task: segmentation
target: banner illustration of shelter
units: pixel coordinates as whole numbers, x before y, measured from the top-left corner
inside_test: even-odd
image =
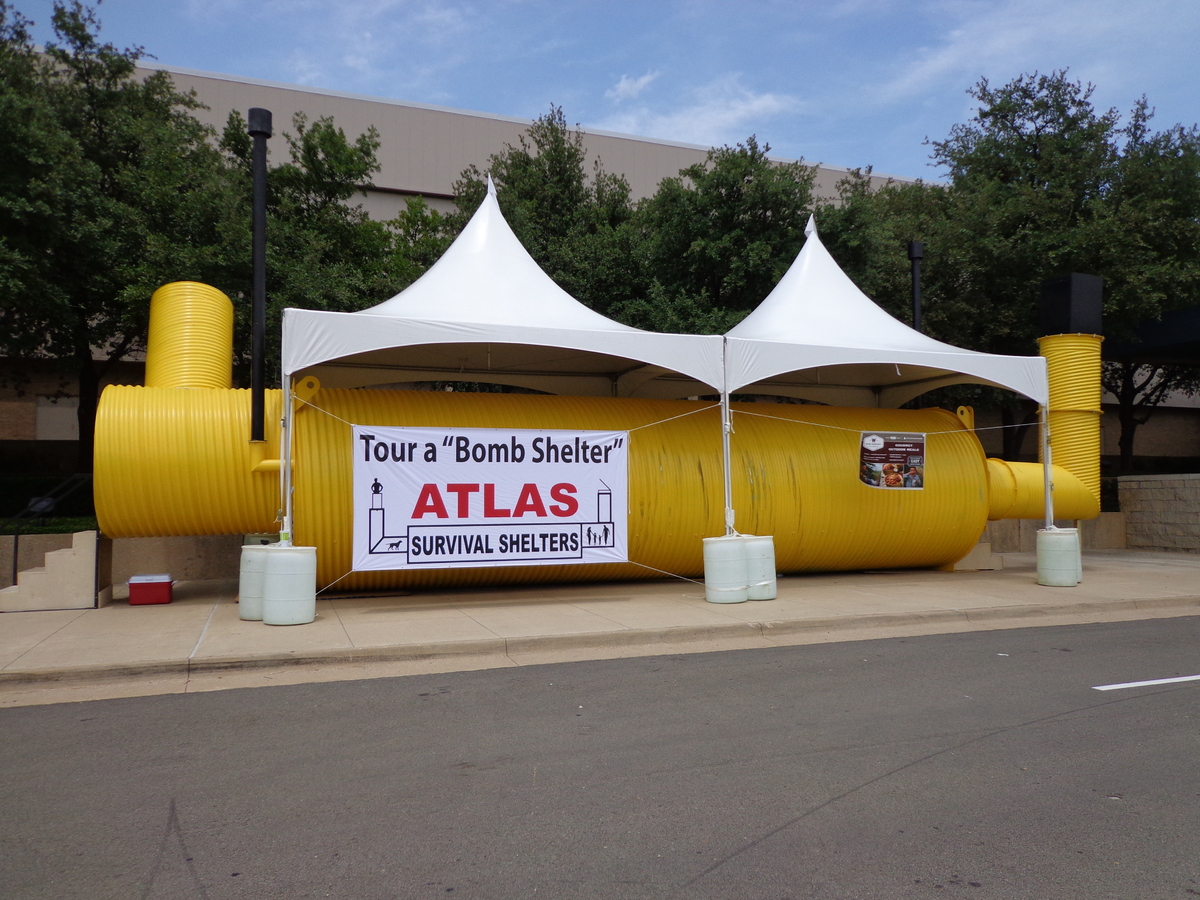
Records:
[[[628,433],[621,432],[353,426],[354,541],[353,569],[366,570],[627,562],[627,505]]]

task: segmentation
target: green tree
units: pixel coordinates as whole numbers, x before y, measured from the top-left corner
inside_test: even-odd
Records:
[[[133,77],[141,48],[120,50],[98,40],[98,25],[92,11],[77,2],[56,3],[52,19],[56,38],[39,55],[30,42],[28,23],[4,0],[0,0],[0,64],[4,68],[0,93],[0,277],[7,299],[0,311],[0,353],[14,359],[53,359],[79,383],[80,468],[90,471],[97,390],[104,375],[144,339],[149,293],[165,281],[198,276],[219,255],[226,189],[220,158],[209,140],[211,134],[190,113],[199,106],[194,97],[176,92],[166,74]]]
[[[294,133],[284,132],[288,160],[268,167],[267,272],[267,371],[277,378],[282,309],[290,307],[353,312],[383,301],[414,279],[420,266],[416,255],[397,250],[396,232],[386,223],[371,220],[360,205],[350,205],[355,196],[363,196],[377,168],[378,135],[373,128],[351,140],[329,117],[310,122],[301,112],[292,119]],[[239,373],[247,372],[250,345],[252,144],[244,118],[236,110],[229,115],[220,143],[231,173],[234,214],[230,218],[222,258],[209,277],[236,298]]]
[[[429,207],[423,197],[416,196],[407,199],[405,209],[394,219],[386,223],[393,237],[391,265],[393,285],[398,291],[416,280],[441,257],[457,234],[457,229],[452,227],[451,218]]]
[[[472,164],[454,185],[458,212],[445,224],[454,234],[462,228],[486,195],[486,177],[490,175],[496,187],[498,203],[514,233],[546,273],[569,294],[598,311],[608,314],[614,305],[637,294],[641,288],[639,273],[633,264],[632,205],[629,186],[624,177],[607,173],[598,159],[589,166],[581,132],[569,128],[561,108],[552,106],[550,112],[534,121],[517,142],[490,156],[485,171]]]
[[[1195,127],[1174,126],[1161,132],[1152,132],[1149,125],[1152,114],[1144,97],[1135,107],[1128,124],[1122,129],[1123,145],[1115,167],[1117,174],[1101,215],[1094,224],[1092,240],[1097,248],[1097,269],[1106,276],[1106,333],[1118,339],[1127,338],[1139,323],[1158,320],[1164,312],[1200,303],[1200,135]],[[1200,366],[1163,365],[1135,358],[1105,362],[1104,387],[1117,399],[1120,430],[1118,442],[1121,471],[1133,470],[1136,430],[1150,418],[1154,410],[1174,394],[1194,395],[1200,388]]]
[[[811,207],[814,169],[799,163],[781,164],[771,161],[752,136],[744,145],[711,150],[705,163],[693,166],[662,182],[655,195],[633,206],[625,177],[606,172],[598,159],[590,167],[581,132],[570,128],[560,107],[553,107],[512,144],[490,157],[484,169],[471,165],[455,185],[459,212],[445,221],[446,233],[458,232],[483,199],[489,173],[496,185],[499,205],[514,232],[542,268],[568,293],[595,309],[621,321],[650,330],[721,333],[733,325],[770,291],[801,247],[806,216]]]
[[[689,330],[722,332],[737,322],[769,293],[793,261],[803,243],[803,231],[811,207],[815,169],[800,162],[780,163],[768,159],[769,147],[752,136],[742,145],[710,149],[705,162],[682,169],[678,177],[664,179],[655,195],[640,204],[635,215],[640,237],[636,245],[649,286],[646,294],[625,305],[622,312],[645,319],[662,318]]]
[[[930,248],[930,257],[940,252],[955,258],[959,272],[956,289],[963,308],[954,325],[961,326],[960,340],[973,349],[1004,353],[1035,353],[1041,282],[1070,271],[1093,271],[1095,251],[1090,232],[1116,176],[1118,115],[1113,109],[1099,114],[1089,101],[1094,88],[1067,80],[1064,73],[1026,75],[995,89],[985,79],[968,92],[978,103],[978,112],[970,122],[954,126],[947,140],[933,143],[933,160],[949,170],[951,203],[947,213],[952,223],[939,247]]]
[[[949,172],[950,185],[891,186],[872,193],[853,180],[844,188],[841,207],[821,211],[832,253],[895,314],[907,318],[902,298],[907,292],[906,240],[926,242],[923,287],[925,331],[945,341],[987,352],[1026,354],[1035,352],[1041,283],[1071,271],[1097,273],[1105,279],[1105,332],[1126,339],[1140,322],[1157,319],[1164,311],[1197,303],[1200,280],[1200,145],[1195,128],[1174,127],[1157,133],[1150,129],[1151,112],[1143,98],[1123,125],[1117,110],[1099,111],[1092,105],[1093,86],[1069,80],[1063,71],[1044,75],[1024,75],[999,88],[982,79],[969,93],[979,103],[976,115],[933,146],[933,159]],[[1112,370],[1109,380],[1120,403],[1123,454],[1127,465],[1132,453],[1133,431],[1163,395],[1161,390],[1130,390],[1129,375]],[[1032,403],[996,395],[1006,425],[1026,425],[1032,421]],[[1187,387],[1187,374],[1163,370],[1148,384]],[[1024,429],[1006,431],[1006,455],[1017,452]]]

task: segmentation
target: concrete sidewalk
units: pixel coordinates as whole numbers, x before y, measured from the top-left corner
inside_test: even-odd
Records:
[[[1085,582],[1074,589],[1037,586],[1034,554],[1006,554],[1004,570],[979,572],[891,571],[796,576],[780,579],[778,600],[733,604],[707,604],[702,585],[682,580],[533,587],[396,595],[319,598],[317,621],[304,626],[277,627],[239,620],[234,581],[179,582],[170,605],[132,607],[119,600],[101,609],[0,614],[0,707],[103,698],[525,665],[551,662],[764,647],[897,636],[1193,615],[1200,614],[1200,555],[1098,550],[1084,556]]]

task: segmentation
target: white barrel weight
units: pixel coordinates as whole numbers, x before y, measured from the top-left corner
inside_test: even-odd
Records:
[[[1036,544],[1037,566],[1037,584],[1049,586],[1076,586],[1081,581],[1081,557],[1078,530],[1073,528],[1065,529],[1043,529],[1038,531]]]
[[[748,576],[745,543],[739,534],[703,539],[703,552],[706,601],[714,603],[739,603],[748,600]]]
[[[286,625],[305,624],[314,621],[316,614],[316,547],[266,546],[266,563],[264,573],[263,602],[263,622],[270,625]]]
[[[242,620],[261,621],[263,617],[263,589],[267,547],[260,545],[244,545],[241,552],[239,579],[239,615]]]
[[[773,536],[741,535],[745,546],[748,583],[748,600],[776,600],[777,590]]]

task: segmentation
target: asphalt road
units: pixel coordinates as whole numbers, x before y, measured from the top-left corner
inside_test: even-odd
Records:
[[[453,674],[105,701],[0,710],[0,896],[7,898],[324,898],[689,898],[1038,898],[1179,898],[1200,897],[1200,682],[1099,692],[1095,685],[1200,674],[1200,617],[1143,622],[1009,631],[556,665]]]

